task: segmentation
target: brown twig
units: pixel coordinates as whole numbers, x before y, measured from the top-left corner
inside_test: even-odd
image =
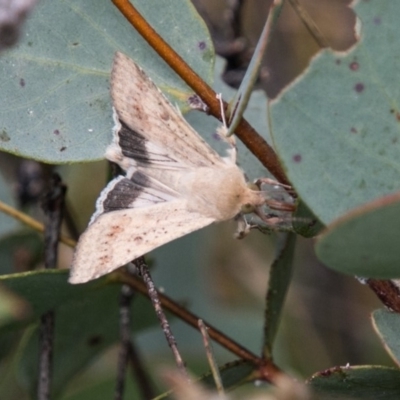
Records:
[[[393,281],[389,280],[368,279],[366,282],[370,288],[376,295],[386,307],[395,312],[400,313],[400,287],[396,285]]]
[[[221,376],[218,367],[217,363],[215,359],[213,350],[208,333],[208,327],[204,324],[203,320],[199,319],[198,324],[203,340],[203,342],[207,358],[214,380],[215,386],[217,391],[220,396],[224,395],[224,389]]]
[[[118,358],[118,362],[116,382],[116,386],[114,396],[114,400],[122,400],[124,394],[126,374],[129,358],[129,350],[131,341],[130,334],[131,336],[130,327],[130,308],[134,291],[127,285],[122,285],[121,290],[119,304],[119,310],[120,316],[119,320],[120,324],[120,346]]]
[[[320,48],[326,48],[330,47],[328,41],[313,19],[309,14],[305,8],[300,4],[299,0],[289,0],[289,3],[292,7],[308,31],[313,37],[316,42]]]
[[[153,399],[156,395],[153,389],[151,381],[147,373],[143,367],[143,362],[137,349],[131,340],[128,348],[129,352],[129,360],[131,361],[131,365],[134,375],[134,377],[138,385],[143,399],[148,400]]]
[[[262,359],[237,343],[220,331],[209,324],[205,322],[207,326],[209,336],[219,344],[243,360],[249,361],[256,365],[262,364]],[[170,298],[162,293],[158,293],[158,294],[162,307],[175,315],[194,328],[198,330],[198,321],[200,318],[194,314],[183,308],[180,305]],[[148,297],[149,297],[146,285],[137,277],[128,275],[127,273],[121,270],[117,270],[112,276],[117,282],[128,284],[137,291]]]
[[[33,229],[41,233],[45,232],[45,228],[43,224],[24,213],[0,201],[0,211],[19,221]],[[63,243],[70,247],[74,247],[77,243],[73,239],[60,235],[59,241]]]
[[[163,305],[160,299],[160,295],[155,288],[154,283],[151,277],[149,269],[143,257],[139,257],[139,258],[133,261],[142,277],[145,284],[146,289],[146,293],[150,299],[152,303],[160,323],[168,344],[172,350],[178,369],[183,375],[188,377],[188,373],[184,362],[178,350],[176,341],[162,307]]]
[[[65,185],[63,185],[59,176],[55,174],[51,179],[49,192],[45,195],[42,205],[45,215],[45,229],[44,234],[45,240],[45,246],[44,263],[46,269],[53,269],[57,267],[58,247],[64,204],[66,189]],[[39,361],[39,367],[38,400],[49,400],[51,396],[52,361],[53,357],[54,337],[54,328],[55,318],[54,311],[50,310],[41,316],[39,330],[39,346],[40,350]]]
[[[138,389],[141,393],[143,399],[149,400],[155,397],[155,393],[150,380],[146,372],[138,352],[135,347],[131,337],[131,316],[130,314],[132,301],[135,293],[131,287],[127,285],[122,285],[121,290],[119,304],[120,320],[120,348],[118,358],[116,385],[114,396],[114,400],[122,400],[124,394],[128,365],[131,364],[134,379],[137,383]]]
[[[149,44],[166,62],[202,99],[208,105],[210,114],[221,120],[220,107],[219,102],[213,89],[198,76],[188,65],[147,22],[131,3],[127,0],[111,0],[124,16]],[[235,132],[238,137],[245,145],[274,176],[282,183],[289,184],[288,180],[273,149],[268,144],[245,119],[242,119]],[[226,103],[224,105],[226,109]]]

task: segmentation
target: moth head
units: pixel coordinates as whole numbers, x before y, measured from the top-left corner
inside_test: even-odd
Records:
[[[260,190],[260,187],[255,183],[248,182],[246,185],[247,185],[248,193],[252,193],[252,196],[245,196],[248,197],[246,202],[242,204],[241,209],[241,213],[244,214],[249,214],[255,212],[256,208],[262,206],[264,202],[263,199],[262,194]]]

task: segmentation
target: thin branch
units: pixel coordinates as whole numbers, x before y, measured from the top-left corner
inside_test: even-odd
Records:
[[[124,16],[147,42],[184,81],[197,93],[208,106],[210,114],[220,120],[221,118],[219,102],[213,89],[198,76],[190,67],[147,22],[131,3],[127,0],[111,0]],[[273,149],[267,143],[245,119],[242,119],[237,128],[235,133],[245,145],[275,177],[282,183],[289,184],[288,180]],[[224,103],[225,108],[228,106]]]
[[[236,355],[241,359],[252,363],[256,368],[253,372],[250,379],[256,380],[258,379],[273,383],[276,379],[284,374],[270,359],[265,359],[256,355],[233,340],[207,322],[204,322],[208,329],[208,335],[217,343],[232,353]],[[192,327],[199,330],[198,323],[199,318],[198,316],[183,308],[177,303],[167,296],[154,290],[157,294],[160,303],[163,308],[172,313]],[[122,270],[118,270],[109,275],[109,279],[115,282],[128,284],[138,292],[150,298],[146,284],[137,277],[126,273]]]
[[[386,307],[395,312],[400,313],[400,287],[390,280],[386,280],[368,279],[366,282],[370,288],[376,295]]]
[[[256,365],[261,364],[263,360],[242,346],[208,323],[204,321],[208,329],[209,336],[220,345],[239,357],[244,360],[249,361]],[[198,320],[201,318],[187,310],[167,296],[158,292],[158,296],[162,306],[166,310],[174,314],[189,325],[198,330]],[[129,275],[122,270],[118,270],[109,277],[117,282],[129,284],[132,288],[149,298],[148,290],[145,284],[137,277]]]
[[[129,350],[129,359],[131,362],[131,366],[134,373],[134,376],[137,382],[142,395],[142,399],[148,400],[153,399],[156,395],[153,389],[153,387],[148,375],[143,367],[143,363],[139,353],[135,346],[131,340],[128,350]]]
[[[122,400],[124,392],[127,367],[129,358],[130,336],[130,308],[134,292],[128,285],[122,285],[121,289],[119,305],[120,319],[120,348],[119,352],[116,382],[116,386],[114,398],[116,400]]]
[[[42,203],[42,207],[45,214],[45,230],[44,234],[45,240],[45,246],[44,263],[46,269],[54,269],[57,267],[58,249],[59,238],[62,220],[66,189],[65,185],[63,185],[59,176],[54,174],[50,182],[50,189],[46,194]],[[55,317],[54,311],[50,310],[42,315],[40,320],[39,335],[39,346],[40,350],[39,361],[39,370],[38,395],[38,400],[49,400],[51,397],[51,384],[53,364],[54,332]]]
[[[289,2],[292,7],[297,14],[304,25],[309,32],[317,43],[320,48],[326,48],[330,47],[328,41],[313,19],[299,1],[300,0],[289,0]]]
[[[208,334],[208,327],[204,324],[203,320],[199,319],[198,324],[199,328],[202,335],[204,347],[205,347],[206,354],[210,367],[218,394],[221,396],[225,393],[219,369],[216,361],[214,355],[211,342],[210,343],[210,338]]]
[[[43,224],[26,214],[0,201],[0,211],[19,221],[33,229],[41,233],[44,233],[45,229]],[[60,235],[59,240],[63,243],[70,247],[75,247],[76,243],[73,239],[63,236],[65,235]]]
[[[178,350],[176,340],[173,334],[168,321],[162,308],[162,303],[161,303],[159,294],[155,288],[154,283],[151,277],[149,269],[143,257],[139,257],[139,258],[133,261],[133,262],[137,267],[146,285],[148,297],[151,299],[153,305],[165,336],[174,356],[178,369],[182,374],[184,376],[189,377],[186,369],[185,364]]]

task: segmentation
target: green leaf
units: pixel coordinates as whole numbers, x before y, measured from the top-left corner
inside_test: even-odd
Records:
[[[317,393],[329,395],[328,399],[336,399],[385,400],[398,400],[400,397],[400,372],[398,369],[378,366],[358,366],[354,367],[335,367],[313,375],[308,382]]]
[[[107,285],[107,279],[102,279],[83,285],[72,285],[67,282],[68,271],[43,271],[32,273],[20,274],[4,277],[0,280],[6,287],[26,300],[31,307],[34,315],[38,316],[51,309],[55,310],[56,319],[55,328],[53,387],[54,394],[59,393],[66,383],[81,369],[97,356],[101,352],[119,339],[119,316],[118,301],[120,293],[120,285]],[[36,392],[37,376],[38,344],[38,333],[37,326],[33,326],[27,335],[20,349],[21,356],[18,370],[19,378],[32,394]],[[150,302],[141,296],[133,300],[132,317],[132,332],[137,332],[154,325],[157,321]]]
[[[332,224],[328,228],[318,239],[316,246],[317,257],[329,267],[341,272],[362,277],[382,279],[400,278],[399,262],[400,256],[399,237],[400,215],[400,192],[374,201],[357,208],[348,213]]]
[[[300,198],[297,203],[296,211],[293,216],[293,227],[295,232],[307,238],[314,237],[320,233],[324,227],[307,206]]]
[[[400,58],[394,55],[400,44],[398,32],[398,16],[400,12],[400,2],[388,0],[358,2],[355,10],[361,22],[361,39],[355,50],[344,56],[336,55],[326,51],[312,62],[305,75],[286,91],[272,107],[271,112],[275,147],[291,181],[300,196],[322,223],[328,224],[347,211],[366,202],[398,190],[398,180],[400,169],[400,141],[399,118],[400,91],[397,83],[400,66]]]
[[[285,244],[278,257],[271,266],[269,281],[268,285],[267,300],[265,316],[264,339],[264,357],[268,359],[272,356],[272,347],[279,325],[286,295],[292,277],[294,250],[296,242],[296,235],[293,233],[289,233]]]
[[[385,309],[381,309],[373,312],[372,316],[372,320],[374,328],[377,333],[381,339],[388,353],[392,358],[399,366],[400,363],[400,339],[399,335],[400,329],[400,315],[397,313],[391,312]]]
[[[171,92],[183,102],[192,91],[175,75],[109,1],[87,0],[42,0],[37,6],[27,22],[24,39],[15,49],[4,54],[0,61],[2,95],[0,99],[0,149],[19,155],[52,163],[78,162],[100,159],[111,139],[112,121],[108,79],[114,52],[118,50],[126,53],[142,66],[162,89]],[[189,0],[170,0],[167,5],[163,0],[135,0],[134,4],[156,30],[206,81],[211,82],[214,50],[207,29]]]

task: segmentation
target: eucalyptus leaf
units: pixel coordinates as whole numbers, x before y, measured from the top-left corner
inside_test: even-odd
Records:
[[[118,303],[121,290],[121,285],[107,284],[107,279],[102,279],[82,285],[72,285],[67,282],[68,271],[42,271],[4,276],[0,280],[3,286],[22,298],[32,310],[30,321],[35,320],[41,315],[49,310],[55,310],[55,334],[54,353],[56,358],[52,382],[52,389],[54,394],[59,393],[74,375],[108,347],[119,340],[119,312]],[[38,329],[36,321],[26,333],[25,338],[21,343],[19,351],[18,376],[21,383],[26,387],[32,395],[36,394],[38,351]],[[158,323],[150,302],[141,296],[133,299],[131,315],[133,332],[138,332]]]
[[[283,307],[286,296],[292,277],[294,252],[296,241],[296,235],[290,232],[287,236],[284,247],[280,251],[278,256],[271,267],[266,300],[267,300],[265,313],[264,340],[264,357],[267,359],[272,357],[272,353],[273,345],[282,315]]]
[[[373,325],[377,333],[382,341],[384,346],[389,354],[396,363],[398,365],[400,365],[400,339],[399,335],[400,329],[400,314],[384,309],[380,309],[373,312],[372,317]]]
[[[308,382],[315,391],[319,394],[326,394],[328,399],[377,400],[396,400],[400,398],[400,369],[378,366],[347,366],[345,367],[335,367],[315,374]]]
[[[352,210],[330,225],[327,229],[318,239],[316,246],[317,257],[328,266],[340,272],[367,278],[387,279],[400,278],[399,260],[400,256],[399,238],[400,224],[400,193],[381,198]]]
[[[116,50],[124,52],[140,64],[162,89],[174,95],[174,101],[185,101],[191,91],[148,45],[109,0],[72,0],[67,2],[59,0],[42,0],[28,19],[24,37],[16,48],[4,53],[0,61],[2,95],[0,99],[0,149],[22,156],[52,163],[61,163],[96,160],[102,158],[106,146],[110,143],[112,123],[108,81],[113,55]],[[136,0],[132,2],[155,29],[195,70],[204,79],[210,83],[212,76],[214,50],[206,27],[189,0],[172,0],[167,3],[161,0]]]
[[[400,44],[397,16],[400,12],[400,2],[381,0],[358,2],[355,9],[361,25],[361,37],[355,49],[347,54],[341,55],[325,51],[313,60],[306,73],[293,84],[271,107],[274,144],[290,180],[302,199],[323,224],[328,224],[347,211],[366,202],[398,190],[400,167],[400,140],[399,119],[400,87],[397,83],[400,66],[400,58],[393,55]]]

